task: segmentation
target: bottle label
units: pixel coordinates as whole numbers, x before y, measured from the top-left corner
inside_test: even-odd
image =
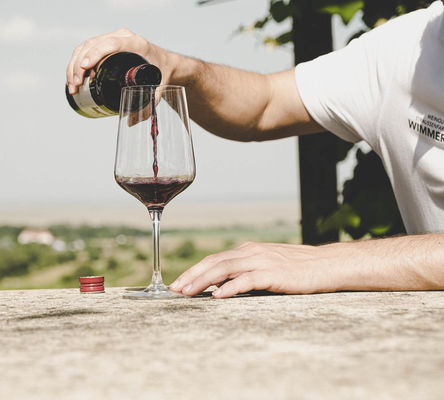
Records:
[[[116,113],[103,106],[98,105],[94,100],[91,94],[90,89],[90,76],[86,76],[83,85],[79,87],[78,92],[72,96],[75,102],[79,108],[78,112],[88,117],[92,118],[96,118],[108,116],[116,115]]]

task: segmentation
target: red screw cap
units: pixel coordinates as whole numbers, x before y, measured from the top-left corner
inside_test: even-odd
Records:
[[[79,277],[80,288],[80,292],[85,293],[103,293],[104,291],[104,277],[102,276],[88,276],[86,277]]]

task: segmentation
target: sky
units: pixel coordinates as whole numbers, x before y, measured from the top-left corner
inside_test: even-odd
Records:
[[[51,204],[119,204],[134,201],[114,182],[113,170],[118,121],[117,116],[92,120],[79,116],[69,106],[64,95],[65,71],[74,47],[88,38],[125,27],[158,45],[176,52],[214,62],[263,73],[281,71],[293,66],[292,48],[270,50],[263,46],[257,34],[232,34],[241,25],[248,25],[265,15],[269,0],[240,0],[209,6],[197,6],[197,0],[100,0],[71,2],[56,0],[1,1],[0,8],[0,109],[1,120],[0,143],[0,176],[2,183],[0,194],[0,206]],[[196,158],[197,174],[195,182],[174,201],[299,200],[297,157],[297,140],[292,138],[263,143],[239,143],[217,138],[193,123],[192,130]],[[335,22],[337,47],[345,40],[346,32]],[[288,22],[270,27],[267,32],[279,34],[290,26]]]

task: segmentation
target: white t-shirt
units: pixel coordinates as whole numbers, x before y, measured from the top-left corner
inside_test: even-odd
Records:
[[[444,231],[444,7],[441,1],[435,1],[429,8],[416,11],[394,19],[354,40],[346,47],[296,67],[296,80],[303,102],[311,116],[322,126],[345,140],[355,142],[365,140],[381,158],[392,184],[402,217],[408,233],[419,233]]]

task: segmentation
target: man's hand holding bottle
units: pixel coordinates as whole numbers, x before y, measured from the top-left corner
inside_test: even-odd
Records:
[[[71,59],[67,68],[66,75],[69,94],[77,94],[79,86],[83,83],[86,71],[90,70],[102,59],[111,54],[121,52],[131,52],[139,55],[146,59],[150,63],[159,67],[162,72],[163,78],[162,83],[167,84],[172,71],[167,66],[172,64],[166,61],[166,59],[170,53],[152,44],[142,37],[127,29],[123,28],[116,31],[88,39],[74,49]]]

